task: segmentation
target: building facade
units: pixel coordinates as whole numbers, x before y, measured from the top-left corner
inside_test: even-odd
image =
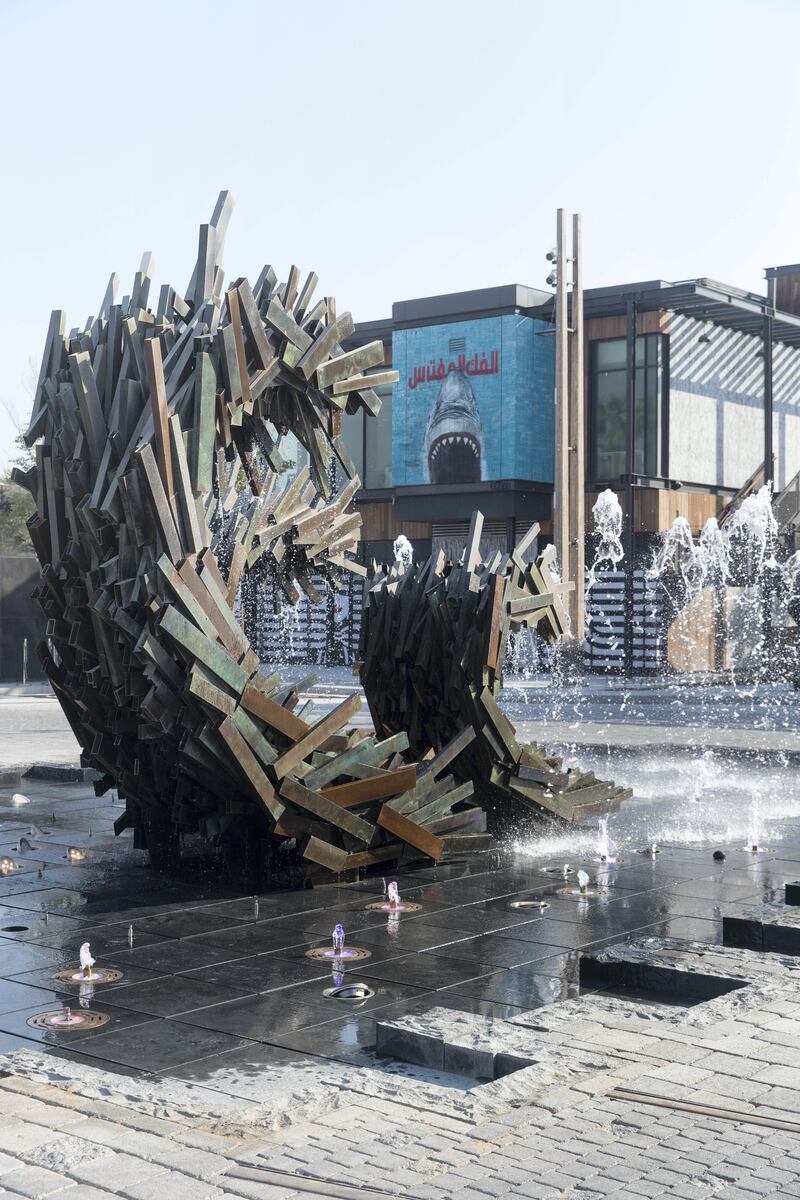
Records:
[[[740,489],[765,460],[765,412],[771,412],[775,488],[783,489],[800,469],[800,266],[769,271],[770,295],[758,296],[705,279],[673,284],[658,280],[586,291],[584,302],[587,506],[605,486],[622,492],[630,477],[627,455],[628,380],[635,373],[634,519],[640,539],[669,527],[676,516],[685,516],[696,531]],[[547,537],[552,528],[554,381],[553,296],[519,284],[395,303],[391,320],[359,324],[352,346],[379,338],[401,379],[385,392],[379,418],[345,417],[344,434],[365,486],[360,495],[365,557],[388,558],[396,535],[406,533],[421,557],[437,546],[458,554],[474,507],[486,516],[484,546],[506,549],[536,520]]]

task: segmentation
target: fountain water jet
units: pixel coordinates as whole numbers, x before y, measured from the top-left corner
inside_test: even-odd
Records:
[[[608,817],[600,817],[598,824],[598,830],[597,851],[596,860],[604,864],[612,864],[617,862],[618,852],[618,848],[608,831]]]

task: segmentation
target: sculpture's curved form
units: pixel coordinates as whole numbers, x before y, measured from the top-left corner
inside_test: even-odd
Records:
[[[156,859],[172,858],[182,834],[200,834],[260,872],[288,842],[306,860],[340,872],[400,855],[408,842],[379,822],[382,802],[413,785],[416,769],[382,770],[407,742],[398,737],[385,746],[340,731],[361,703],[354,696],[313,727],[293,712],[297,691],[264,674],[236,615],[236,596],[243,573],[256,571],[273,582],[273,595],[295,603],[302,591],[317,600],[310,570],[334,583],[341,569],[364,571],[346,557],[357,545],[361,520],[350,504],[360,483],[340,438],[342,412],[380,406],[366,372],[384,362],[380,341],[345,353],[340,343],[354,331],[350,314],[337,315],[332,297],[314,301],[315,274],[303,280],[295,266],[284,283],[266,266],[252,287],[243,277],[225,288],[220,258],[233,201],[223,192],[209,224],[201,227],[197,264],[184,295],[164,284],[154,304],[150,294],[153,261],[146,254],[130,294],[119,301],[113,276],[97,316],[65,334],[64,313],[52,315],[27,441],[36,448],[36,468],[17,477],[37,499],[29,530],[42,568],[38,597],[47,615],[47,642],[40,647],[44,667],[83,750],[83,763],[100,771],[99,793],[114,785],[127,804],[116,830],[133,826],[136,846],[147,846]],[[279,443],[291,431],[309,461],[289,483]],[[355,779],[355,797],[333,794]],[[381,786],[359,787],[371,773]]]
[[[384,738],[401,729],[408,732],[410,755],[421,760],[458,745],[458,752],[449,756],[449,769],[457,784],[469,787],[473,805],[448,816],[452,805],[426,795],[410,798],[400,810],[409,817],[431,823],[437,833],[482,825],[484,809],[494,830],[518,832],[525,819],[569,821],[614,809],[632,792],[578,771],[563,771],[561,760],[550,757],[534,744],[520,744],[513,726],[497,704],[508,635],[524,626],[535,627],[551,643],[564,634],[566,618],[560,602],[561,587],[550,572],[552,546],[535,562],[526,561],[526,552],[539,530],[535,525],[511,554],[496,553],[485,563],[480,557],[481,513],[475,514],[461,563],[448,563],[441,551],[422,564],[396,563],[391,569],[376,570],[369,582],[362,633],[362,681],[376,732]]]

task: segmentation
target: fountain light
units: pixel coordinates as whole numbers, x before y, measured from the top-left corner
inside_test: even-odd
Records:
[[[83,861],[86,857],[85,851],[77,847],[69,847],[67,855],[70,862],[76,862]]]
[[[19,807],[29,804],[30,802],[29,798],[20,793],[15,793],[12,797],[12,805]]]
[[[7,856],[2,856],[0,859],[0,876],[4,877],[17,868],[17,864],[14,860]]]
[[[372,952],[363,948],[351,946],[345,946],[345,931],[341,923],[336,923],[331,935],[332,948],[318,946],[312,947],[305,952],[306,957],[316,960],[334,961],[334,971],[338,965],[338,960],[345,959],[352,962],[371,958]]]

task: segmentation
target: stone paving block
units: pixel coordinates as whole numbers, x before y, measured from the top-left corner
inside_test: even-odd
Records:
[[[161,1146],[148,1154],[148,1160],[173,1171],[179,1171],[187,1176],[204,1180],[212,1179],[230,1168],[230,1159],[221,1155],[197,1149],[175,1146],[172,1142],[164,1140]],[[126,1152],[136,1152],[125,1139]]]
[[[204,1130],[184,1129],[180,1129],[171,1136],[175,1142],[201,1150],[223,1154],[232,1154],[244,1144],[241,1138],[212,1133]]]
[[[99,1144],[83,1138],[64,1133],[22,1154],[27,1163],[66,1174],[74,1165],[96,1161],[114,1153],[110,1146]]]
[[[49,1194],[48,1200],[107,1200],[115,1194],[106,1190],[83,1184],[70,1184],[64,1188]]]
[[[122,1192],[128,1186],[155,1175],[165,1173],[162,1168],[141,1158],[122,1152],[118,1152],[98,1160],[84,1164],[77,1164],[70,1169],[69,1175],[77,1181]]]
[[[265,1183],[226,1177],[220,1180],[219,1186],[225,1188],[223,1195],[227,1197],[233,1196],[247,1200],[292,1200],[296,1197],[303,1197],[308,1200],[308,1194],[299,1192],[281,1185],[275,1186]]]
[[[15,1157],[10,1156],[4,1153],[0,1152],[0,1177],[9,1171],[18,1169],[19,1165],[19,1160]]]
[[[178,1200],[220,1200],[224,1195],[224,1189],[207,1182],[187,1177],[178,1172],[160,1171],[158,1173],[137,1183],[132,1183],[118,1189],[118,1194],[129,1200],[163,1200],[174,1197]]]
[[[0,1124],[0,1151],[13,1155],[25,1151],[32,1150],[44,1143],[52,1140],[52,1131],[44,1127],[26,1122],[19,1118],[13,1118]]]
[[[23,1166],[2,1176],[2,1186],[13,1193],[36,1200],[51,1194],[64,1186],[65,1181],[64,1176],[56,1172],[33,1166]]]

